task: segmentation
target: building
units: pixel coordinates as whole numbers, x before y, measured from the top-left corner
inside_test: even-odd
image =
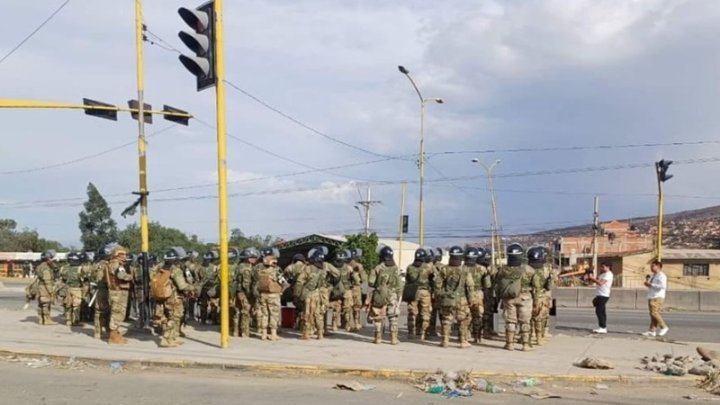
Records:
[[[32,268],[40,262],[41,252],[0,252],[0,276],[7,277],[15,277],[23,275],[23,270],[29,267]],[[60,261],[65,260],[66,254],[68,253],[57,253],[56,259]]]
[[[630,224],[617,221],[612,221],[601,225],[601,231],[598,237],[598,256],[620,256],[636,252],[652,250],[654,246],[654,236],[646,234],[641,234]],[[555,241],[555,250],[561,256],[563,267],[576,267],[591,264],[593,253],[593,236],[577,236],[561,237]]]
[[[677,290],[715,290],[720,288],[720,250],[708,249],[663,249],[663,270],[668,278],[668,289]],[[599,256],[598,261],[611,264],[616,280],[615,286],[626,288],[645,288],[644,283],[646,276],[651,274],[650,267],[655,255],[651,248],[644,251],[619,253],[606,253]]]

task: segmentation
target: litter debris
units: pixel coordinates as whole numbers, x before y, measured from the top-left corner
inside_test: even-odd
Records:
[[[446,372],[439,370],[432,374],[428,374],[413,386],[424,392],[431,394],[441,394],[449,398],[466,397],[472,396],[474,391],[490,393],[498,393],[505,392],[505,389],[498,386],[484,379],[472,380],[470,371]]]
[[[703,389],[708,392],[715,395],[720,395],[720,370],[714,370],[705,377],[698,385],[699,388]]]
[[[609,369],[613,369],[614,367],[610,362],[602,359],[596,358],[590,358],[588,357],[575,364],[578,367],[590,369],[601,369],[605,370]]]
[[[683,376],[687,374],[702,376],[707,376],[714,371],[720,370],[720,361],[716,360],[712,360],[706,361],[696,357],[686,356],[680,356],[674,357],[668,353],[662,356],[656,355],[651,357],[646,356],[640,360],[644,367],[640,367],[640,369],[671,376]]]
[[[520,379],[520,380],[515,381],[514,385],[517,387],[517,386],[522,387],[532,387],[537,385],[541,385],[541,381],[537,380],[536,379],[531,377],[531,378]]]
[[[123,371],[123,367],[121,362],[119,362],[115,361],[117,362],[111,362],[110,366],[111,370],[112,373],[115,374]]]
[[[604,384],[597,384],[594,388],[597,390],[608,390],[609,388],[609,386]]]
[[[372,390],[376,387],[362,384],[356,381],[345,383],[341,383],[337,384],[334,388],[336,389],[353,391],[355,392]]]
[[[52,361],[51,363],[46,357],[41,358],[43,359],[32,359],[28,362],[25,364],[29,367],[34,368],[34,369],[47,367],[52,365]]]

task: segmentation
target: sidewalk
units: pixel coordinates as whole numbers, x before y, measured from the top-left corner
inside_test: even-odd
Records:
[[[92,338],[92,327],[88,325],[71,330],[64,326],[40,326],[35,323],[37,318],[34,309],[24,311],[0,310],[0,350],[4,355],[15,354],[56,356],[63,358],[92,359],[98,361],[121,361],[126,363],[161,366],[227,368],[255,372],[319,374],[342,374],[381,378],[410,378],[440,369],[447,371],[472,370],[479,375],[494,376],[498,378],[520,376],[586,381],[676,379],[680,377],[667,377],[637,369],[641,356],[670,353],[676,356],[695,355],[696,344],[650,340],[639,336],[624,338],[555,336],[547,343],[531,352],[509,352],[501,349],[503,342],[491,341],[461,351],[453,341],[448,349],[439,348],[437,340],[422,343],[413,341],[394,346],[387,344],[371,345],[370,328],[366,327],[363,335],[339,332],[321,341],[313,340],[307,341],[299,340],[295,331],[282,331],[283,339],[277,342],[264,342],[254,338],[250,339],[231,338],[230,347],[224,350],[219,348],[219,333],[210,326],[200,326],[196,329],[188,328],[186,342],[183,346],[167,349],[157,348],[158,339],[148,333],[130,330],[128,345],[112,346]],[[609,361],[616,367],[612,370],[591,370],[578,368],[572,364],[585,357],[598,357]],[[720,344],[706,345],[716,350],[720,350]],[[53,319],[61,321],[59,313]]]

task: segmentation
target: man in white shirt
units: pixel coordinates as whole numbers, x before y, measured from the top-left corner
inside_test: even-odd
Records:
[[[661,315],[662,308],[664,303],[667,287],[667,277],[662,270],[662,263],[658,261],[654,261],[651,266],[652,276],[648,276],[644,284],[648,289],[647,297],[651,321],[650,326],[648,331],[642,334],[649,337],[663,336],[670,330]]]
[[[607,334],[607,324],[606,305],[609,299],[614,277],[609,263],[602,263],[600,269],[599,275],[595,277],[589,274],[588,279],[597,285],[596,294],[593,302],[598,320],[599,328],[593,330],[593,333],[602,334]]]

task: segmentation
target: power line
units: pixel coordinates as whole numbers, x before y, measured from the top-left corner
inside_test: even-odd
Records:
[[[8,175],[29,173],[47,170],[70,165],[95,158],[133,145],[137,145],[137,141],[133,141],[131,142],[119,145],[112,148],[95,153],[70,160],[44,166],[33,168],[12,170],[10,171],[0,172],[0,175]],[[149,138],[167,131],[174,128],[177,124],[172,125],[145,136]]]
[[[66,0],[48,17],[36,28],[28,35],[22,40],[12,49],[0,59],[0,64],[2,63],[14,53],[21,47],[39,31],[57,15],[71,0]]]

